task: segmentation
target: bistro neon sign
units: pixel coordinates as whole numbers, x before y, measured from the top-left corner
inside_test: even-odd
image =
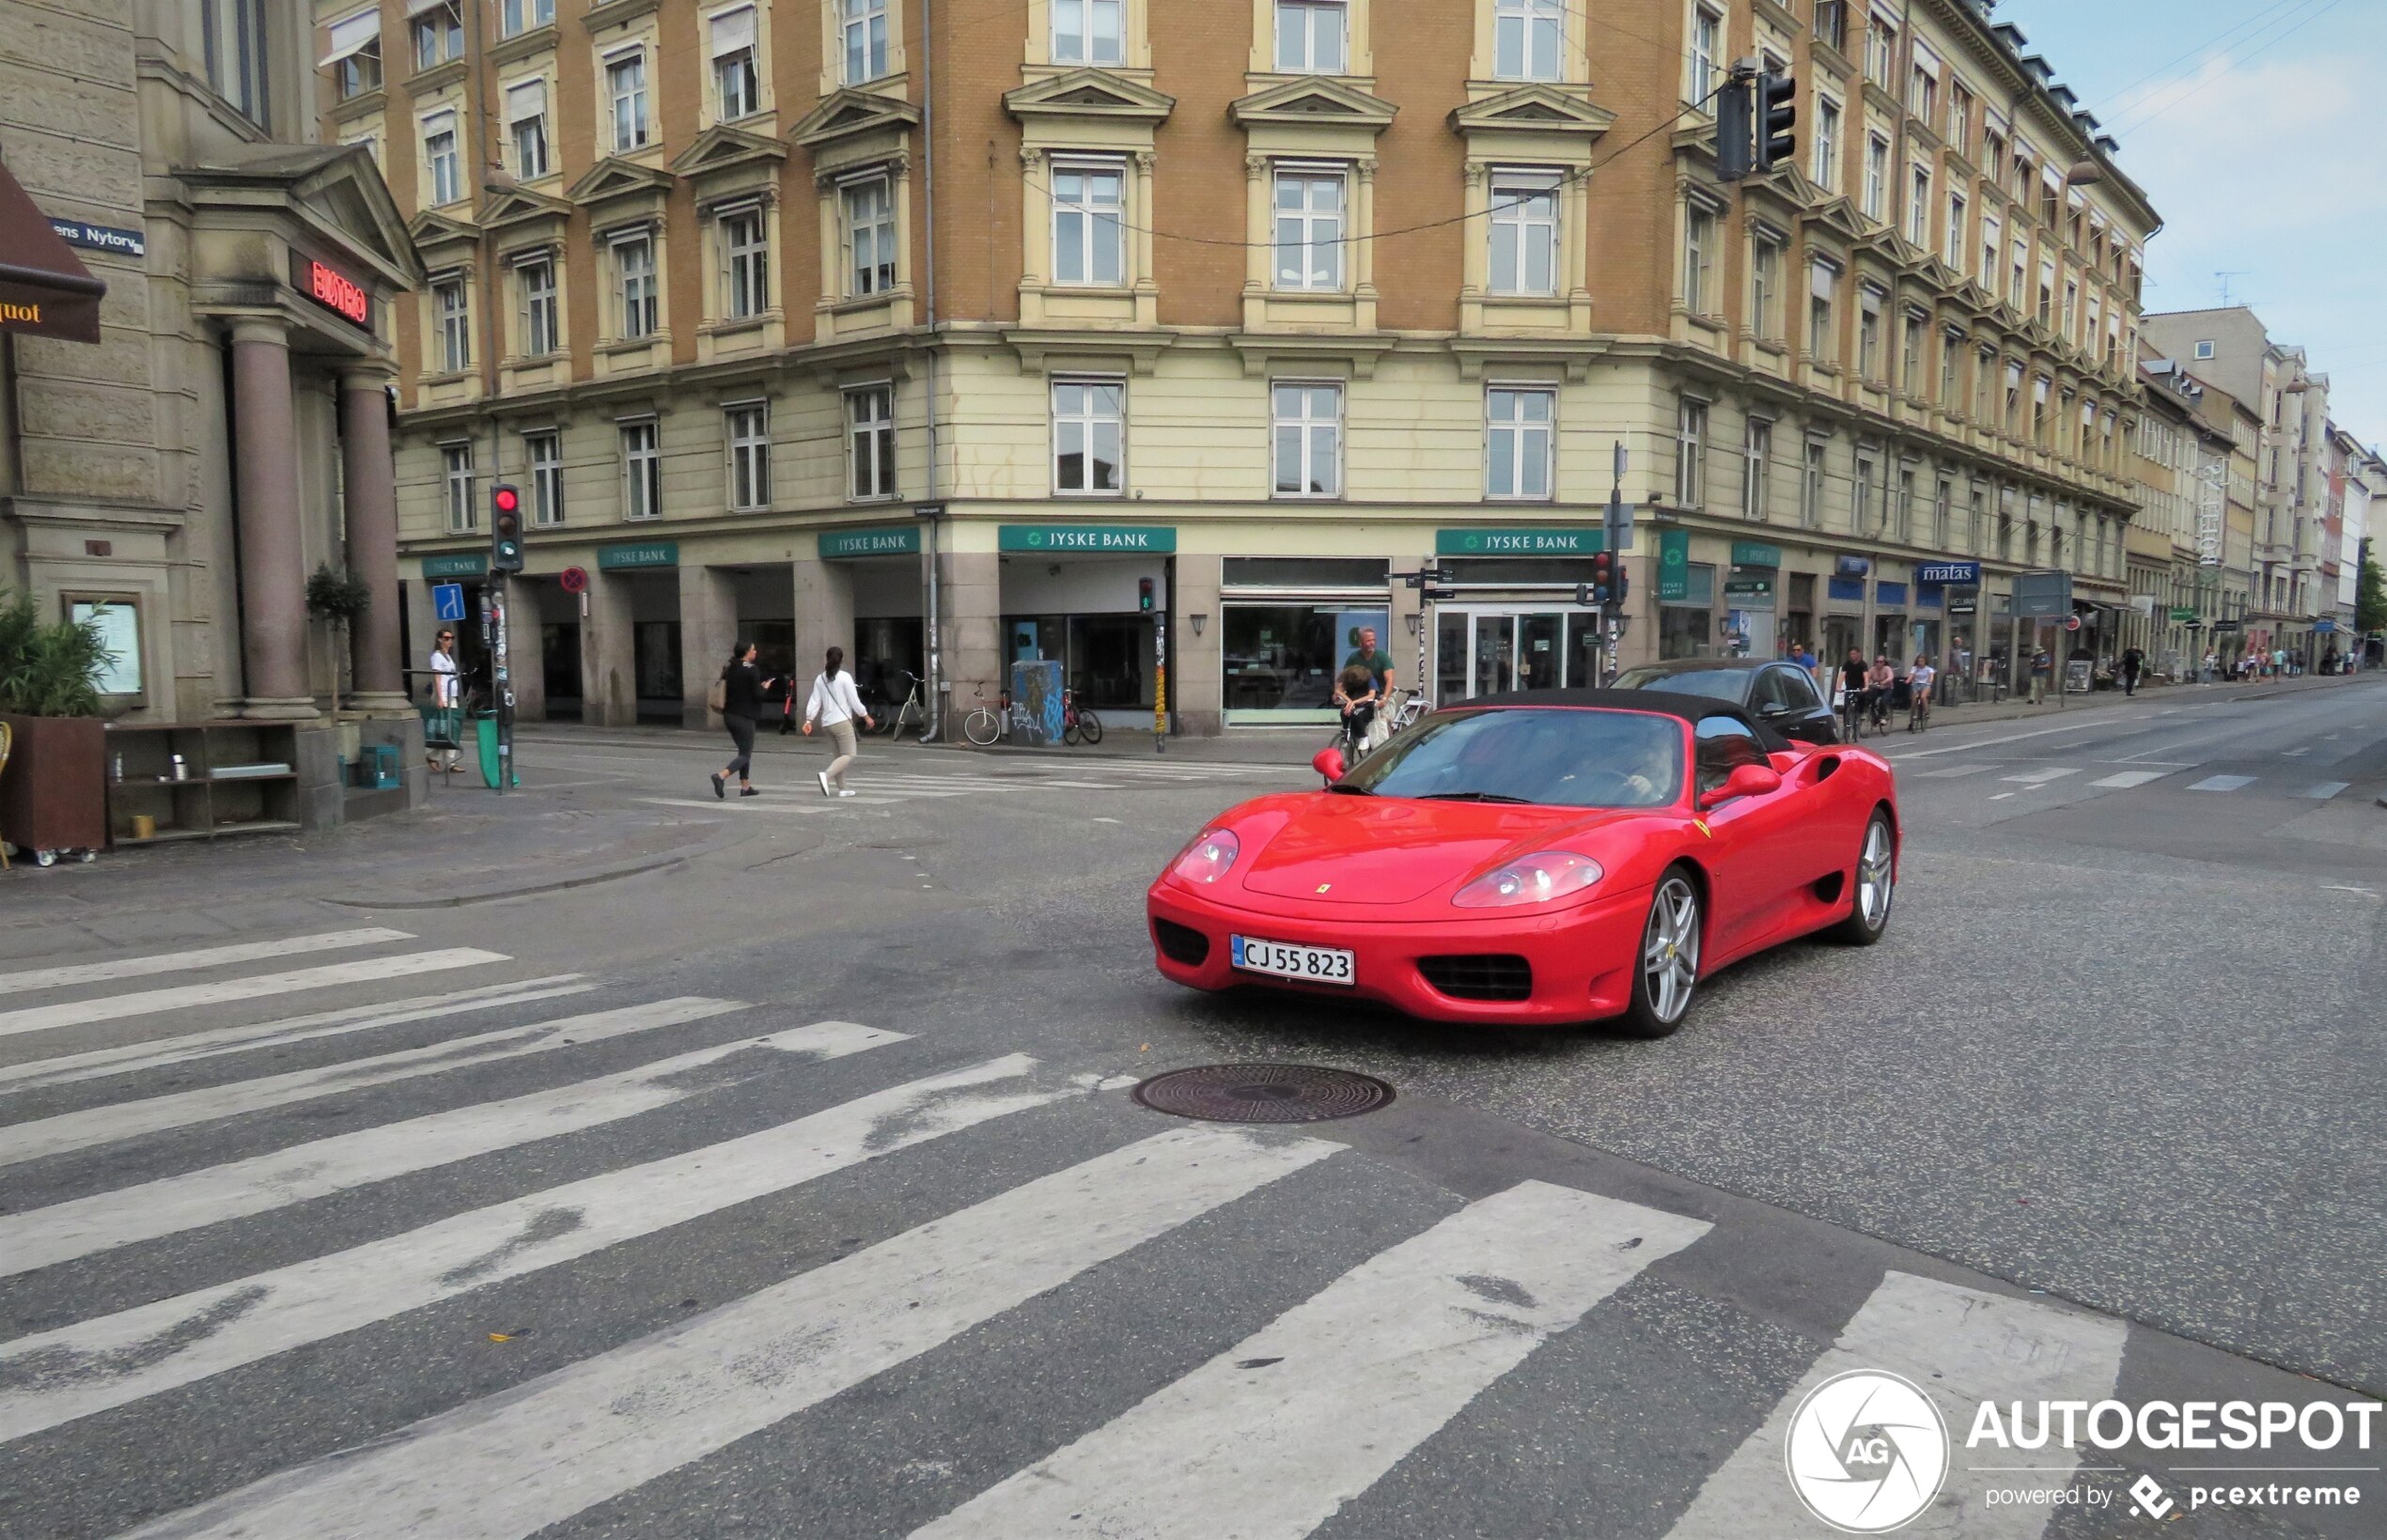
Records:
[[[370,296],[363,287],[341,272],[320,260],[293,258],[301,288],[309,298],[361,327],[370,327]]]

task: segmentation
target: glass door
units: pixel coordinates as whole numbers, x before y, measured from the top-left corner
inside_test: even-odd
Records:
[[[1564,616],[1556,613],[1537,613],[1516,616],[1517,635],[1516,646],[1518,688],[1523,690],[1556,690],[1564,685]]]
[[[1506,614],[1480,614],[1474,616],[1474,666],[1471,693],[1472,697],[1507,692],[1515,689],[1516,638],[1515,616]]]

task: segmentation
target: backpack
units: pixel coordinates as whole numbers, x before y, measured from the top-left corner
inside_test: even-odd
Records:
[[[708,709],[715,713],[723,713],[725,709],[727,696],[726,667],[710,686],[707,697]]]

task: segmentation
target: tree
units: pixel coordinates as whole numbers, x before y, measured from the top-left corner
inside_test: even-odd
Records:
[[[28,595],[9,596],[0,589],[0,712],[33,716],[86,717],[101,711],[99,684],[112,658],[96,619],[42,624],[34,599]]]
[[[355,619],[368,610],[372,595],[368,584],[345,570],[335,573],[321,563],[306,583],[305,600],[309,613],[332,622],[339,640],[333,675],[333,710],[335,718],[339,709],[339,657],[348,653],[347,639]]]
[[[2355,622],[2358,632],[2365,636],[2387,629],[2387,575],[2376,554],[2375,541],[2367,539],[2363,544],[2363,552],[2359,569]]]

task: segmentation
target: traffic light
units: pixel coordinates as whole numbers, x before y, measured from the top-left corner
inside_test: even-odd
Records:
[[[1588,604],[1603,608],[1614,602],[1615,559],[1611,553],[1603,551],[1591,556],[1592,582],[1589,585]]]
[[[1749,86],[1745,79],[1734,77],[1720,87],[1713,108],[1717,132],[1717,167],[1720,179],[1734,183],[1746,178],[1752,169],[1753,135]]]
[[[1145,612],[1149,612],[1154,608],[1155,593],[1155,582],[1151,577],[1139,579],[1139,609]]]
[[[1797,123],[1796,83],[1791,76],[1769,71],[1758,74],[1755,85],[1754,168],[1759,175],[1794,163],[1797,155],[1795,128]]]
[[[520,573],[524,566],[522,542],[521,504],[519,490],[511,484],[496,484],[491,492],[492,516],[490,564],[492,572]]]

